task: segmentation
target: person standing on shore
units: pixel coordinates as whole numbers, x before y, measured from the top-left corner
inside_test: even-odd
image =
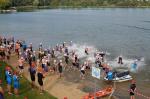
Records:
[[[65,69],[67,69],[69,62],[69,54],[67,52],[65,55],[64,53],[65,64],[66,62]]]
[[[52,69],[54,73],[57,72],[58,72],[58,69],[57,66],[58,68],[57,64],[58,66],[57,60],[53,60],[53,65]]]
[[[18,73],[16,72],[14,72],[13,77],[14,90],[14,94],[17,95],[19,94],[18,89],[19,91],[19,80]]]
[[[15,44],[15,51],[19,59],[19,56],[20,44],[18,40]]]
[[[85,72],[86,66],[86,62],[84,62],[84,63],[81,67],[81,71],[80,69],[81,74],[80,75],[81,79],[85,79]]]
[[[10,67],[7,67],[7,69],[5,73],[6,74],[6,78],[7,86],[8,94],[12,94],[11,91],[12,78],[12,72],[11,74],[12,71]]]
[[[61,59],[59,63],[58,64],[59,77],[61,78],[62,76],[63,68],[63,64]]]
[[[22,57],[18,60],[19,68],[19,73],[22,78],[23,69],[24,69],[23,63],[24,65],[24,58]]]
[[[136,85],[134,80],[132,80],[129,91],[130,95],[130,99],[135,99],[135,95],[134,97],[136,89]]]
[[[39,66],[37,75],[38,79],[38,82],[40,86],[40,94],[43,94],[43,80],[44,76],[42,67],[40,67]]]
[[[30,76],[32,83],[31,82],[31,87],[34,88],[35,86],[35,76],[36,72],[35,63],[33,61],[32,64],[29,68]]]

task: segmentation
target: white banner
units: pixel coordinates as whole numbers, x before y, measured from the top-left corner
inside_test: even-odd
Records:
[[[92,67],[92,76],[98,79],[100,79],[100,69],[93,66]]]

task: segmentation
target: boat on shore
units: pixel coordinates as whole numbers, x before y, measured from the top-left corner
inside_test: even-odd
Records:
[[[113,87],[109,87],[111,86],[107,87],[104,89],[100,90],[95,93],[89,93],[89,94],[84,96],[83,99],[95,99],[96,96],[96,99],[99,98],[104,97],[110,95],[113,91]]]
[[[10,9],[0,10],[0,13],[13,13],[17,12],[17,11],[16,7],[11,7]]]
[[[121,82],[128,81],[133,79],[132,76],[131,76],[129,71],[127,70],[115,70],[117,71],[112,71],[108,72],[108,73],[104,78],[104,80],[109,81],[117,82]]]

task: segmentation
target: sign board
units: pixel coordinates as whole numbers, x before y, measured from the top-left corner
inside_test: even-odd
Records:
[[[100,79],[100,69],[96,67],[92,66],[92,76],[98,79]]]

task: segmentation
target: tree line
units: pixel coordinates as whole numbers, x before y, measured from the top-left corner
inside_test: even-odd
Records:
[[[7,9],[11,7],[28,6],[35,6],[39,7],[41,6],[58,7],[62,6],[71,7],[99,7],[103,6],[114,7],[133,7],[146,6],[150,6],[150,0],[0,0],[0,9]]]

